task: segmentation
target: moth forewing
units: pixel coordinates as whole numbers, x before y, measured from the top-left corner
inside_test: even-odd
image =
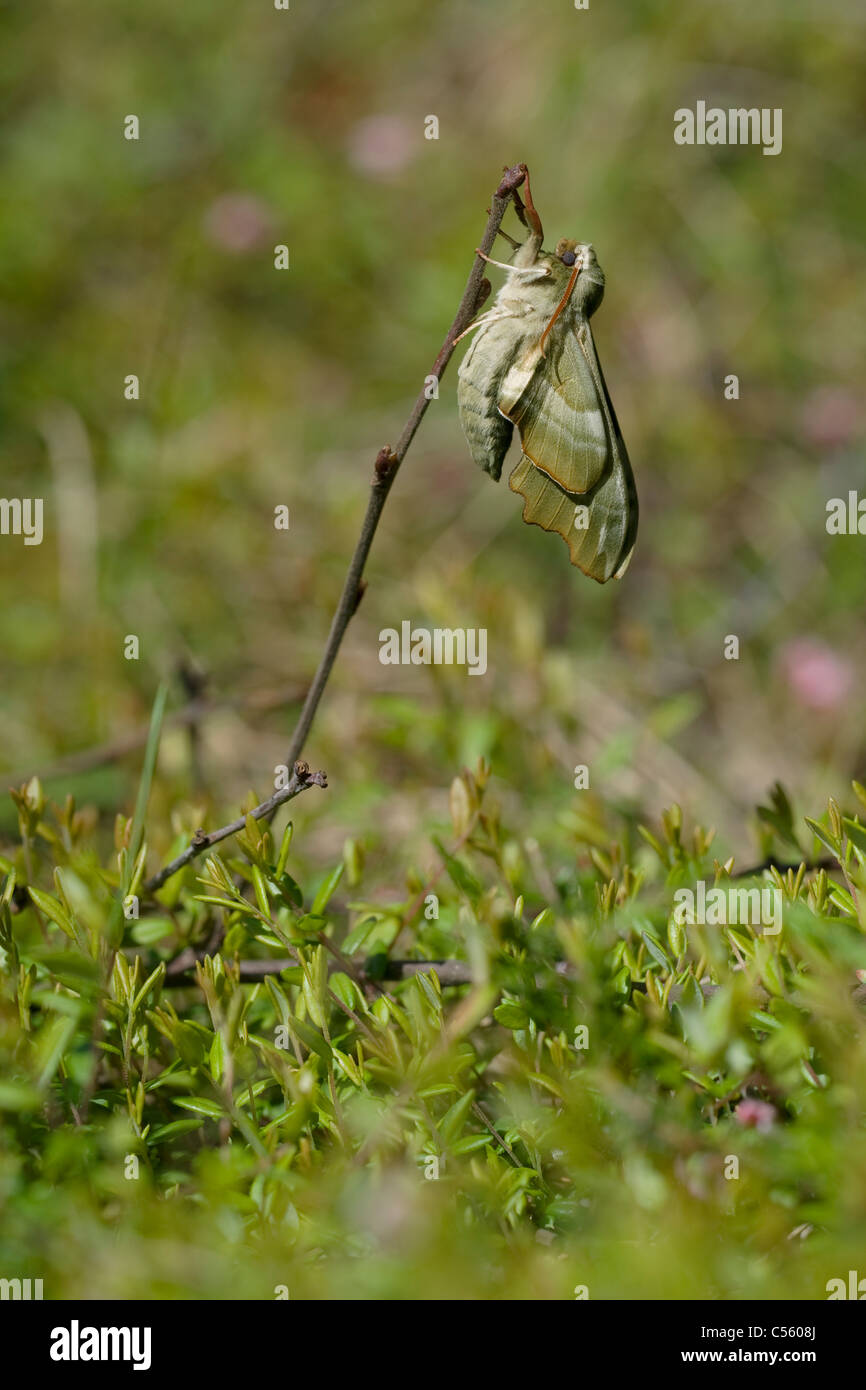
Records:
[[[523,520],[561,535],[568,545],[572,563],[601,584],[624,573],[633,547],[637,526],[637,500],[629,461],[598,361],[589,323],[579,315],[575,326],[568,325],[563,357],[552,351],[553,361],[581,362],[581,370],[567,375],[554,387],[539,374],[528,393],[531,399],[526,427],[518,419],[523,401],[511,413],[520,431],[525,456],[509,478],[509,486],[525,498]],[[563,468],[556,442],[565,437],[567,485],[563,485]],[[537,467],[529,449],[546,467]]]
[[[517,404],[526,394],[541,358],[540,348],[536,345],[520,355],[518,359],[508,370],[503,379],[497,399],[497,407],[502,414],[517,423],[513,413]]]
[[[537,370],[524,391],[512,406],[504,391],[499,405],[519,428],[524,454],[559,487],[570,493],[584,493],[599,481],[607,465],[610,451],[609,433],[591,367],[581,347],[580,335],[590,328],[582,319],[576,331],[569,330],[556,336],[548,350],[548,370]],[[515,372],[513,368],[504,382],[505,389]]]

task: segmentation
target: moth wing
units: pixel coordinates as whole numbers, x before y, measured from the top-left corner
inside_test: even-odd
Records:
[[[589,333],[588,323],[583,319],[577,332],[559,333],[549,344],[547,359],[542,359],[538,344],[521,357],[503,379],[498,409],[519,428],[523,451],[537,467],[568,492],[587,492],[601,477],[610,459],[610,432],[599,387],[579,335],[584,328]]]
[[[538,450],[538,441],[559,436],[549,434],[551,427],[532,417],[535,400],[540,410],[553,394],[564,400],[554,381],[550,390],[542,390],[537,381],[546,374],[537,372],[509,416],[519,424],[524,454],[508,480],[511,489],[525,496],[523,519],[562,536],[568,545],[572,563],[602,584],[625,573],[634,545],[638,521],[637,495],[627,453],[597,357],[589,324],[583,320],[576,333],[567,335],[585,364],[586,375],[563,374],[562,381],[591,383],[597,411],[603,421],[605,446],[601,468],[586,469],[586,462],[595,456],[585,448],[576,468],[545,455],[543,468],[529,450],[530,443]],[[567,487],[551,470],[551,464],[573,484]],[[586,487],[574,486],[573,480],[585,481],[587,476],[593,479]],[[570,363],[574,353],[566,354]],[[525,421],[521,428],[518,416]]]
[[[623,537],[612,578],[620,578],[626,573],[635,545],[639,516],[639,507],[635,482],[626,447],[599,362],[590,325],[585,320],[575,335],[595,381],[611,444],[610,478],[601,484],[593,501],[598,501],[610,514],[610,538]]]

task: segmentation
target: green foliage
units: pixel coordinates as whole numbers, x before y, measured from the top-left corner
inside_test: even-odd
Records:
[[[119,819],[112,859],[99,858],[92,816],[48,804],[36,779],[15,794],[21,846],[3,861],[0,906],[0,1196],[3,1263],[45,1279],[50,1296],[274,1297],[282,1285],[294,1296],[569,1297],[583,1284],[593,1297],[822,1297],[826,1280],[848,1269],[866,1233],[866,1203],[860,1178],[866,1150],[859,1098],[866,1083],[866,1033],[858,982],[866,970],[866,825],[831,802],[826,823],[808,823],[833,856],[833,868],[764,871],[783,902],[782,930],[683,923],[673,893],[696,882],[732,886],[733,863],[712,857],[713,834],[686,827],[676,806],[640,838],[610,815],[562,822],[548,845],[522,842],[500,818],[483,764],[452,784],[453,841],[439,844],[436,877],[419,885],[413,871],[399,900],[360,900],[363,857],[357,844],[309,891],[293,876],[294,840],[250,819],[235,841],[186,868],[113,937],[113,904],[128,882],[129,850],[140,827]],[[396,960],[463,962],[463,984],[443,984],[432,966],[396,980]],[[777,788],[779,848],[792,838],[798,818]],[[267,960],[279,961],[274,973],[248,974]]]

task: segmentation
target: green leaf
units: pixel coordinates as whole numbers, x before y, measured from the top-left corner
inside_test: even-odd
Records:
[[[209,1055],[209,1065],[211,1074],[215,1082],[220,1083],[225,1075],[225,1049],[222,1034],[217,1032],[214,1036]]]
[[[162,1142],[168,1139],[182,1135],[200,1127],[202,1119],[189,1118],[191,1119],[182,1119],[167,1123],[157,1127],[148,1134],[148,1143],[153,1144]]]
[[[353,954],[361,944],[367,944],[371,954],[386,953],[396,938],[402,926],[402,919],[394,913],[386,911],[372,912],[370,917],[357,924],[348,934],[343,944],[343,951],[348,955]]]
[[[438,838],[433,837],[433,841],[455,886],[469,898],[472,903],[476,903],[483,891],[483,887],[481,883],[462,862],[447,851]]]
[[[437,1128],[445,1144],[450,1145],[459,1135],[463,1128],[470,1113],[475,1096],[474,1091],[470,1090],[460,1097],[447,1111],[441,1120],[437,1120]]]
[[[861,852],[866,853],[866,826],[861,825],[858,820],[845,817],[842,823],[847,837],[852,844]]]
[[[351,1008],[355,1012],[366,1012],[366,1005],[354,980],[342,971],[336,971],[330,977],[329,983],[330,987],[346,1006]]]
[[[322,883],[316,893],[311,909],[311,915],[321,915],[336,889],[343,875],[345,868],[345,864],[341,862],[331,872]]]
[[[641,938],[650,954],[653,958],[666,972],[670,973],[673,969],[673,965],[669,958],[661,946],[649,932],[645,931],[641,931]]]
[[[805,817],[805,822],[819,840],[834,856],[838,857],[840,850],[839,843],[832,837],[831,832],[825,829],[816,821],[808,817]]]
[[[165,962],[161,962],[151,974],[137,992],[132,1007],[132,1013],[136,1012],[144,1000],[151,991],[159,991],[165,978],[166,970]]]
[[[493,1011],[494,1018],[505,1027],[512,1030],[519,1030],[527,1028],[530,1022],[530,1016],[523,1005],[509,1001],[503,1001]]]
[[[67,984],[72,988],[80,990],[90,987],[89,992],[100,992],[101,971],[97,962],[77,950],[53,950],[40,947],[35,947],[29,952],[33,960],[61,982]]]
[[[324,1038],[315,1028],[303,1021],[296,1018],[286,1020],[290,1029],[304,1044],[309,1050],[315,1053],[326,1061],[330,1060],[330,1049]]]
[[[291,821],[286,825],[283,835],[277,861],[275,868],[275,879],[279,879],[284,873],[293,836],[293,824]]]
[[[154,701],[138,791],[130,838],[128,862],[130,866],[134,864],[140,850],[144,832],[146,813],[157,759],[163,719],[168,691],[168,682],[162,681],[159,686]],[[123,887],[121,898],[126,897],[128,892],[128,878]]]
[[[271,906],[263,873],[257,865],[253,864],[251,868],[251,878],[257,905],[264,918],[270,917],[271,911]]]
[[[668,866],[670,859],[669,853],[666,846],[661,843],[647,828],[639,824],[637,828],[639,833],[646,842],[651,846],[665,866]]]
[[[139,920],[133,927],[130,934],[133,941],[137,944],[145,946],[151,946],[175,932],[175,924],[167,917],[149,917]]]
[[[274,881],[283,898],[287,905],[299,908],[303,906],[303,893],[300,887],[293,877],[284,871]]]
[[[472,1133],[459,1138],[450,1145],[451,1151],[456,1155],[471,1153],[494,1143],[492,1136],[488,1133]]]
[[[772,828],[782,841],[794,848],[797,853],[801,852],[793,822],[793,812],[791,804],[781,783],[776,782],[771,791],[770,806],[757,806],[757,813],[760,819]]]
[[[41,912],[60,927],[69,938],[78,944],[78,937],[74,926],[66,910],[60,902],[51,895],[30,885],[28,892],[32,900]]]
[[[847,916],[853,919],[857,918],[857,908],[851,893],[840,885],[833,883],[829,889],[829,896],[832,902]]]
[[[76,1029],[76,1019],[60,1016],[40,1032],[37,1047],[38,1058],[41,1068],[37,1083],[40,1089],[46,1087],[55,1073]]]
[[[326,925],[326,918],[311,912],[303,915],[292,923],[292,928],[296,931],[310,933],[316,933],[321,932]]]
[[[345,939],[342,948],[345,954],[353,954],[366,940],[381,917],[377,914],[371,914],[361,919],[352,930],[350,930]]]
[[[219,1104],[207,1098],[201,1097],[192,1097],[184,1098],[176,1097],[172,1099],[174,1104],[179,1107],[213,1119],[220,1119],[224,1117],[226,1111]]]

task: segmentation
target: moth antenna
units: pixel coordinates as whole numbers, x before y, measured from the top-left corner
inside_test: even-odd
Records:
[[[543,333],[539,342],[540,355],[545,356],[544,344],[554,325],[562,313],[571,298],[582,265],[581,261],[577,261],[571,275],[564,294]]]

